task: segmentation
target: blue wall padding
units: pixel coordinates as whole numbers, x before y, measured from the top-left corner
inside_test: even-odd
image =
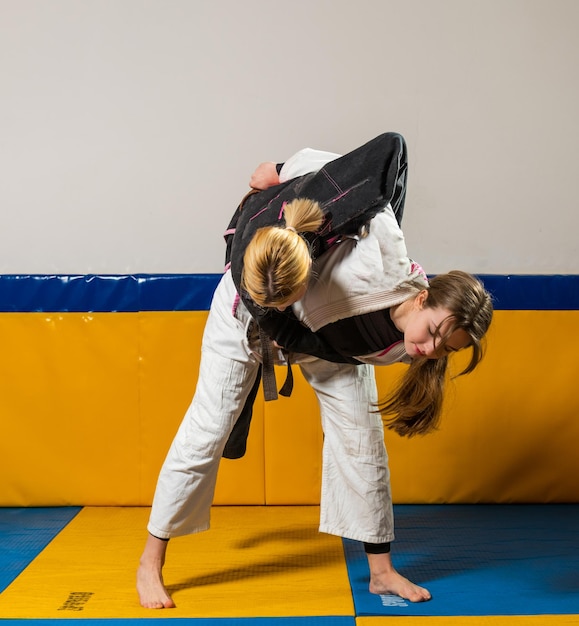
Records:
[[[0,508],[0,592],[4,590],[78,513],[82,507],[58,507],[54,508]]]
[[[398,571],[432,593],[432,601],[414,604],[397,597],[372,595],[368,591],[369,571],[361,543],[344,540],[347,564],[354,600],[356,615],[415,616],[431,616],[576,614],[579,606],[577,531],[579,527],[579,504],[535,505],[476,505],[395,505],[396,541],[393,545],[393,560]]]
[[[208,310],[214,290],[220,278],[220,274],[137,274],[133,275],[0,275],[0,312],[112,312]],[[480,275],[481,279],[492,294],[496,310],[579,310],[579,275]]]
[[[221,276],[217,274],[196,274],[138,275],[0,275],[0,312],[119,312],[208,310],[213,293]]]
[[[579,275],[480,275],[479,277],[484,283],[488,291],[492,294],[495,309],[500,310],[579,310]]]

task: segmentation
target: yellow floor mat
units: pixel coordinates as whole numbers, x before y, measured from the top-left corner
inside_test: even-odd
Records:
[[[48,618],[251,617],[354,615],[353,602],[340,538],[318,533],[319,506],[291,507],[213,507],[210,532],[172,540],[169,545],[164,579],[177,605],[176,609],[157,611],[140,608],[135,589],[136,566],[146,538],[147,508],[86,508],[59,534],[0,596],[0,618]]]

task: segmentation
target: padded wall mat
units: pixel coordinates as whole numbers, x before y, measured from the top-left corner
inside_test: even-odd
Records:
[[[333,616],[353,617],[353,606],[341,539],[318,533],[319,507],[214,507],[212,514],[212,531],[173,540],[169,544],[164,579],[178,608],[160,611],[141,609],[135,590],[135,572],[144,543],[149,509],[142,508],[105,508],[84,508],[77,516],[0,596],[0,618],[173,618]]]
[[[394,596],[377,596],[367,593],[368,575],[367,562],[360,544],[346,540],[344,544],[357,616],[408,616],[575,615],[579,613],[579,505],[408,505],[395,507],[397,541],[393,545],[393,560],[398,570],[413,581],[429,589],[433,597],[430,602],[413,604]]]

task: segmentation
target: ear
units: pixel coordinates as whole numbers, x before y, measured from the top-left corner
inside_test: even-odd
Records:
[[[419,292],[415,298],[414,303],[415,307],[420,310],[423,309],[425,304],[428,297],[428,290],[424,289]]]

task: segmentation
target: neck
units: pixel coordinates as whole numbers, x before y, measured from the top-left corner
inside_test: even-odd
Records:
[[[411,299],[406,300],[400,304],[395,306],[390,309],[390,315],[391,319],[396,327],[400,332],[404,332],[406,328],[407,324],[408,317],[411,311],[414,300],[414,298],[409,298]]]

